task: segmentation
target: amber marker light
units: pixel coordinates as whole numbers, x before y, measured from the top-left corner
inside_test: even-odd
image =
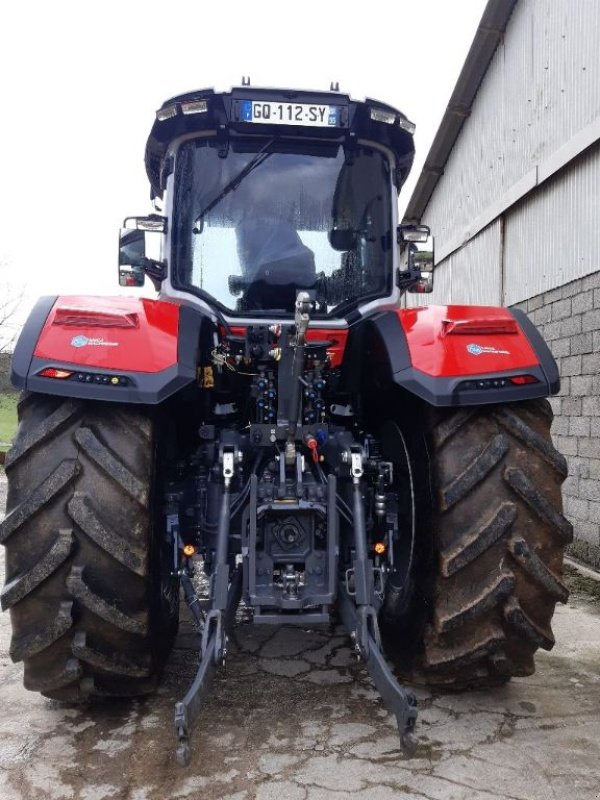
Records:
[[[384,542],[378,542],[374,544],[374,552],[378,555],[382,555],[384,554],[386,550],[386,546]]]
[[[186,557],[190,557],[194,555],[196,551],[196,549],[193,545],[189,544],[188,544],[183,547],[183,552]]]

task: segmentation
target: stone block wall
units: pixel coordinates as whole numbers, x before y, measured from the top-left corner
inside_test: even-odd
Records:
[[[566,456],[569,466],[569,476],[563,486],[565,513],[574,526],[574,542],[570,549],[575,556],[600,569],[600,271],[532,298],[518,305],[536,325],[550,347],[557,361],[561,378],[560,394],[550,399],[555,415],[552,432],[556,447]]]

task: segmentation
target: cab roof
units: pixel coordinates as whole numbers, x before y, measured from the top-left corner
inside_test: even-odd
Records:
[[[356,101],[338,92],[323,92],[288,89],[273,89],[244,86],[234,88],[229,92],[216,92],[212,89],[203,89],[176,96],[165,101],[156,113],[156,118],[146,144],[145,159],[146,171],[155,196],[162,196],[170,169],[165,157],[172,141],[184,135],[203,132],[214,132],[226,141],[230,132],[273,135],[275,129],[290,137],[346,139],[366,139],[386,146],[394,153],[396,161],[396,183],[398,192],[409,173],[414,156],[413,132],[415,127],[401,111],[375,100]],[[272,103],[297,109],[299,105],[310,107],[329,107],[328,124],[295,124],[252,119],[254,103]],[[309,109],[302,111],[307,117]]]

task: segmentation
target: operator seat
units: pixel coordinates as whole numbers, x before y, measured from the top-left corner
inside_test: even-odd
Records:
[[[314,287],[316,280],[314,253],[303,243],[294,226],[286,220],[263,220],[246,220],[237,227],[236,232],[238,255],[246,288],[242,304],[245,310],[260,309],[273,309],[293,311],[298,289],[310,289]]]

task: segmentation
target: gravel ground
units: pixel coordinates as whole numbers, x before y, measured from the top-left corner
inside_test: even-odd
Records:
[[[255,627],[241,620],[237,625],[225,676],[218,677],[194,737],[191,765],[184,769],[175,764],[172,706],[184,693],[194,673],[195,655],[189,628],[184,625],[158,694],[142,702],[107,704],[82,708],[65,706],[25,691],[21,684],[21,666],[8,658],[10,627],[8,615],[0,615],[0,800],[164,800],[169,797],[208,800],[403,800],[410,797],[431,800],[563,800],[600,800],[600,600],[594,584],[577,576],[570,605],[558,608],[553,628],[558,642],[553,652],[539,654],[537,674],[497,690],[464,694],[439,694],[419,689],[419,746],[415,758],[406,761],[399,755],[396,731],[361,666],[352,662],[347,637],[341,630]],[[0,472],[0,513],[4,505],[5,479]]]

